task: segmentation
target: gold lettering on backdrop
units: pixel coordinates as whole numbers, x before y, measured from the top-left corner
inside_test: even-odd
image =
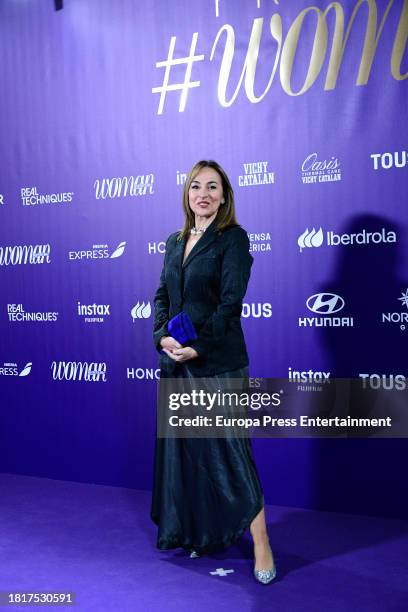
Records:
[[[316,7],[310,7],[303,10],[294,21],[288,33],[283,46],[280,67],[280,75],[282,87],[287,94],[292,95],[300,95],[306,92],[312,86],[320,72],[326,53],[328,33],[326,20],[322,12]],[[310,62],[307,75],[304,84],[300,91],[296,93],[292,91],[290,83],[294,59],[297,48],[299,37],[305,16],[309,11],[315,11],[317,14],[317,25]]]
[[[276,14],[271,17],[270,26],[271,35],[278,42],[278,48],[276,52],[275,60],[271,75],[267,85],[263,93],[257,97],[254,91],[254,84],[264,18],[258,18],[254,20],[246,57],[240,77],[234,93],[228,102],[226,94],[235,48],[235,32],[231,25],[227,24],[222,27],[219,31],[214,42],[211,53],[210,60],[212,60],[219,39],[223,32],[227,34],[218,83],[218,99],[221,105],[225,107],[231,106],[237,97],[240,88],[245,74],[245,90],[248,98],[253,104],[261,101],[269,90],[273,81],[278,66],[282,42],[282,23],[280,15]]]
[[[336,15],[335,29],[326,81],[324,89],[330,90],[335,88],[344,52],[357,12],[363,3],[367,2],[368,14],[367,25],[362,56],[356,83],[358,85],[363,85],[367,84],[379,39],[383,29],[389,12],[395,0],[390,0],[383,16],[377,34],[377,7],[376,0],[358,0],[350,19],[344,40],[343,41],[344,25],[344,14],[342,6],[339,2],[332,2],[324,12],[325,18],[329,12],[334,7]],[[398,71],[398,75],[408,31],[407,14],[408,0],[404,0],[404,5],[392,53],[391,63],[393,76],[395,77],[394,70],[394,65],[399,55]],[[396,43],[400,38],[402,42],[398,46],[398,51],[396,48]],[[404,38],[404,29],[405,31],[405,41]]]
[[[212,48],[210,60],[213,60],[215,50],[223,33],[227,33],[218,82],[218,99],[220,104],[225,107],[231,106],[237,97],[245,75],[245,89],[248,99],[253,103],[260,102],[269,90],[280,61],[280,78],[283,90],[289,95],[296,96],[304,94],[315,82],[322,68],[327,51],[328,35],[327,16],[333,8],[335,12],[335,26],[324,90],[335,89],[344,53],[357,13],[364,3],[368,12],[364,44],[357,77],[356,85],[367,85],[379,40],[389,13],[395,0],[389,0],[377,32],[378,16],[376,0],[357,0],[344,37],[345,18],[341,2],[331,2],[324,12],[314,5],[301,11],[292,24],[283,43],[282,20],[279,14],[272,15],[270,22],[270,32],[277,45],[275,59],[270,78],[262,94],[257,96],[254,90],[256,71],[264,18],[254,19],[246,56],[239,80],[234,92],[228,101],[227,90],[235,49],[235,33],[233,27],[227,23],[218,32]],[[298,92],[292,91],[291,78],[296,52],[305,17],[310,12],[316,13],[317,21],[310,60],[304,83]],[[391,74],[397,80],[408,79],[408,72],[401,74],[401,66],[408,38],[408,0],[402,0],[402,9],[391,55]]]
[[[402,75],[400,71],[402,59],[406,48],[408,33],[408,0],[404,0],[404,3],[402,13],[393,47],[391,61],[391,70],[393,77],[397,80],[405,80],[408,76],[408,71]]]

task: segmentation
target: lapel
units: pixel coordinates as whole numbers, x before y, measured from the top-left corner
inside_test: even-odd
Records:
[[[180,271],[185,269],[197,255],[205,249],[210,244],[216,239],[217,235],[215,228],[216,217],[211,223],[198,241],[193,247],[183,265],[183,259],[185,247],[188,238],[183,238],[178,244],[176,248],[176,256],[178,260],[178,266]]]

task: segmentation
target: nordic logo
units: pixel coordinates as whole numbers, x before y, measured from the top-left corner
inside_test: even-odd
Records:
[[[38,244],[36,245],[21,245],[0,247],[0,264],[5,266],[12,265],[32,264],[33,265],[46,263],[50,263],[50,251],[51,249],[50,244]]]
[[[51,371],[53,380],[57,380],[95,382],[106,382],[107,378],[106,377],[107,366],[105,362],[91,362],[53,361],[51,365]]]
[[[148,193],[153,194],[154,174],[147,174],[145,175],[141,175],[125,177],[119,177],[96,179],[94,183],[95,197],[97,200],[102,199],[117,199],[129,196],[134,197],[146,195]]]
[[[131,309],[131,315],[134,323],[135,322],[137,318],[138,319],[144,318],[145,319],[150,317],[152,311],[150,302],[145,303],[144,301],[141,303],[138,301],[136,305]]]
[[[255,186],[260,185],[267,185],[275,182],[274,172],[268,171],[268,161],[258,161],[260,162],[244,163],[243,165],[244,171],[244,175],[239,175],[238,180],[239,187]]]
[[[382,323],[399,324],[401,330],[405,330],[408,323],[408,312],[402,311],[404,312],[396,312],[382,313]],[[402,304],[408,308],[408,287],[405,292],[401,292],[401,296],[397,299],[402,302]]]
[[[82,317],[86,323],[101,323],[105,321],[104,317],[110,316],[110,305],[104,304],[81,304],[78,300],[77,305],[77,314]]]
[[[364,229],[361,232],[348,234],[349,233],[340,234],[330,231],[326,232],[326,246],[351,245],[363,245],[385,243],[395,243],[397,239],[395,231],[388,231],[383,227],[380,231],[374,232],[369,232]],[[303,248],[316,247],[320,247],[324,242],[324,236],[322,228],[317,230],[313,227],[312,232],[307,228],[299,237],[297,242],[301,253]]]
[[[301,170],[302,174],[302,182],[305,184],[313,184],[319,182],[332,182],[341,180],[341,169],[339,160],[332,156],[330,160],[318,160],[317,153],[312,153],[303,161]]]
[[[341,296],[331,293],[319,293],[311,296],[307,299],[306,304],[307,308],[316,315],[321,315],[323,316],[309,317],[299,317],[299,327],[352,327],[354,324],[352,317],[333,317],[332,315],[340,311],[345,307],[345,301]]]
[[[113,250],[106,244],[96,244],[92,246],[92,248],[87,250],[71,251],[68,252],[68,258],[71,260],[91,260],[100,259],[117,258],[122,256],[125,250],[126,242],[122,242]]]
[[[7,304],[7,310],[9,321],[16,322],[53,322],[57,321],[59,314],[58,312],[50,311],[36,311],[26,312],[24,309],[22,304]]]
[[[73,198],[74,192],[66,192],[46,194],[39,194],[37,187],[27,187],[20,190],[21,198],[23,206],[32,206],[46,204],[59,204],[70,203]]]
[[[28,362],[20,372],[19,368],[16,363],[7,362],[3,364],[0,368],[0,376],[15,376],[24,377],[30,374],[32,366],[32,362]]]

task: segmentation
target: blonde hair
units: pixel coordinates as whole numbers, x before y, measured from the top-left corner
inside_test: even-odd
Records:
[[[221,204],[218,210],[216,218],[216,230],[220,232],[224,230],[228,227],[239,225],[235,215],[234,194],[232,186],[227,175],[221,166],[215,160],[201,160],[195,164],[188,174],[184,186],[182,203],[185,219],[183,228],[181,229],[177,239],[180,240],[189,235],[191,228],[195,226],[195,216],[189,205],[189,192],[191,184],[200,171],[205,168],[211,168],[217,172],[221,178],[222,183],[224,204]]]

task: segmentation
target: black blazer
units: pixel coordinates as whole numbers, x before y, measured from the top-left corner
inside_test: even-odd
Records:
[[[182,310],[190,316],[198,335],[198,339],[188,344],[198,352],[198,357],[184,362],[195,376],[210,376],[243,367],[248,365],[248,357],[240,319],[243,299],[247,289],[253,258],[249,251],[249,239],[244,229],[239,226],[230,227],[221,232],[215,230],[216,217],[209,226],[190,252],[183,265],[182,261],[187,238],[177,241],[178,232],[173,233],[167,238],[164,263],[160,278],[160,283],[154,298],[154,323],[153,338],[156,349],[161,350],[160,341],[161,337],[169,334],[167,326],[168,321]],[[177,363],[165,354],[160,354],[160,364],[162,375],[170,376],[174,373]]]

